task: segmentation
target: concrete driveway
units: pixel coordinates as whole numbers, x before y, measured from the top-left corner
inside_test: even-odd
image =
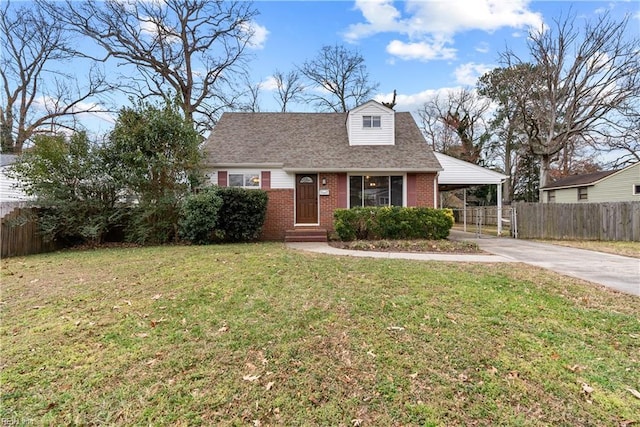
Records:
[[[640,259],[580,249],[504,237],[497,238],[483,235],[479,238],[473,233],[451,230],[450,239],[472,241],[477,243],[486,252],[524,263],[545,268],[561,274],[578,278],[602,285],[626,293],[640,296]]]

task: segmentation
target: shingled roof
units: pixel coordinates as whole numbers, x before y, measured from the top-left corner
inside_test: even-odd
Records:
[[[398,112],[395,116],[395,145],[349,146],[346,122],[348,113],[224,113],[204,145],[207,166],[214,168],[229,167],[280,167],[288,171],[376,171],[433,172],[442,170],[441,166],[425,140],[410,113]]]
[[[574,175],[566,177],[547,185],[542,188],[544,189],[550,189],[567,188],[581,186],[587,186],[595,184],[598,181],[616,172],[616,170],[605,171],[597,172],[586,174]]]

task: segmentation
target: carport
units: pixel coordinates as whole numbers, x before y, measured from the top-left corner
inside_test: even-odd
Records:
[[[467,218],[467,212],[466,189],[470,187],[481,185],[496,185],[497,191],[497,219],[498,235],[502,234],[502,185],[508,176],[474,164],[441,153],[435,152],[435,155],[444,170],[438,173],[438,188],[439,192],[459,189],[463,189],[463,213],[464,229],[466,232]]]

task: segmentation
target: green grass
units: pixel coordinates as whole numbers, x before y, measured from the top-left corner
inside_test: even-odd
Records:
[[[640,389],[640,326],[638,298],[604,290],[582,282],[523,265],[420,262],[333,257],[293,251],[278,243],[197,247],[124,248],[66,252],[3,260],[0,335],[2,354],[0,419],[38,425],[378,425],[616,425],[626,421],[640,421],[640,401],[626,389]],[[583,391],[583,383],[594,389],[589,395]]]
[[[626,256],[631,257],[640,258],[640,242],[628,241],[586,241],[564,240],[540,240],[541,242],[590,250]]]

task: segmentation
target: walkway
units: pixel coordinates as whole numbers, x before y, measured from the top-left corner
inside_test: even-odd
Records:
[[[640,259],[554,245],[504,237],[499,238],[483,235],[480,239],[473,233],[452,230],[450,238],[454,240],[464,240],[476,242],[482,250],[490,254],[469,255],[465,254],[449,254],[365,251],[339,249],[324,243],[287,243],[288,247],[325,254],[363,257],[403,259],[427,261],[474,262],[494,263],[499,262],[520,262],[548,269],[561,274],[578,278],[602,285],[626,293],[640,296]]]

